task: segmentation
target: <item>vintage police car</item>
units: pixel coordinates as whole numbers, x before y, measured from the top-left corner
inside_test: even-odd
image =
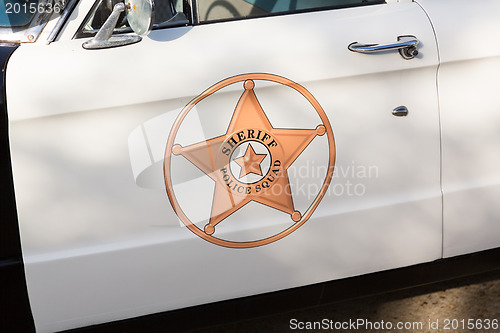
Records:
[[[411,283],[431,282],[431,263],[448,263],[469,253],[486,253],[492,266],[475,266],[481,260],[469,257],[464,271],[470,274],[486,267],[499,268],[500,226],[500,92],[500,2],[495,0],[194,0],[10,0],[0,4],[0,58],[2,66],[1,171],[1,231],[2,331],[52,332],[98,324],[309,285],[318,286],[327,281],[350,281],[405,267],[421,267]],[[332,290],[322,286],[320,302]]]

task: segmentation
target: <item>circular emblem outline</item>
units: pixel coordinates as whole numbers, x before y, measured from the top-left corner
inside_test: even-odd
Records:
[[[231,248],[251,248],[266,245],[274,242],[294,232],[310,218],[326,193],[333,176],[336,153],[335,142],[332,128],[325,112],[319,103],[311,93],[305,88],[299,84],[286,78],[274,74],[264,73],[253,73],[249,74],[242,74],[227,78],[215,84],[203,92],[187,104],[182,110],[175,121],[170,132],[167,142],[164,161],[164,176],[167,194],[170,202],[176,213],[186,227],[195,234],[208,242],[221,246]],[[182,209],[177,200],[174,193],[171,176],[171,155],[178,155],[173,153],[175,138],[180,127],[185,118],[195,105],[221,89],[232,84],[252,80],[269,81],[287,86],[293,89],[305,97],[314,108],[321,120],[327,135],[329,150],[329,160],[327,173],[323,183],[317,195],[303,215],[291,226],[278,233],[263,239],[251,241],[231,241],[218,238],[208,234],[191,222]]]

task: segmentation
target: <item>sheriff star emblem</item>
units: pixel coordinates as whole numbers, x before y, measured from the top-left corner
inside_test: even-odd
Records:
[[[174,124],[167,143],[164,168],[167,193],[174,209],[184,224],[194,233],[208,241],[218,245],[235,248],[244,248],[264,245],[280,239],[294,231],[309,219],[325,193],[332,177],[335,158],[335,148],[332,130],[325,113],[313,96],[303,87],[285,78],[269,74],[246,74],[226,79],[213,86],[192,101],[184,108]],[[221,135],[205,141],[185,146],[175,143],[176,135],[183,120],[193,107],[202,100],[226,86],[242,81],[244,90],[237,104],[226,132]],[[256,80],[264,80],[280,83],[298,91],[307,99],[317,112],[322,122],[312,129],[298,129],[276,128],[269,120],[259,102],[254,90]],[[184,213],[176,199],[173,190],[170,166],[172,155],[184,157],[215,182],[211,213],[207,223],[202,229],[192,223]],[[281,232],[266,238],[250,241],[230,241],[216,237],[216,226],[238,210],[251,202],[256,202],[281,211],[289,215],[294,224]],[[328,136],[329,156],[328,171],[319,192],[307,210],[301,212],[295,209],[287,170],[312,141],[317,137]]]

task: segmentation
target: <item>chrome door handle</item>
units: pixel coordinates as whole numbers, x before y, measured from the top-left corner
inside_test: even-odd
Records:
[[[367,54],[389,51],[394,50],[398,50],[402,57],[407,60],[415,58],[418,54],[418,50],[417,47],[420,41],[413,36],[398,36],[398,42],[393,44],[387,44],[383,45],[377,44],[364,44],[356,42],[351,43],[348,47],[349,51]]]

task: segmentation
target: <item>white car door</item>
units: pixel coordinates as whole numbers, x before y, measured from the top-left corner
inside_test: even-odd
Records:
[[[137,44],[90,51],[81,46],[91,37],[80,37],[94,7],[92,0],[79,3],[54,43],[23,44],[11,57],[7,71],[7,96],[15,188],[29,297],[38,331],[60,330],[369,273],[439,259],[442,249],[439,124],[436,87],[437,49],[432,27],[420,5],[410,1],[321,1],[304,8],[304,2],[271,1],[193,1],[192,14],[184,3],[191,24],[157,29]],[[381,45],[393,47],[408,41],[420,41],[415,52],[404,57],[396,50],[373,52]]]
[[[441,63],[438,78],[442,130],[443,174],[443,208],[444,236],[443,253],[445,257],[449,257],[500,247],[500,216],[498,208],[500,189],[500,175],[498,165],[500,161],[500,140],[497,126],[500,115],[500,97],[498,93],[498,78],[500,74],[500,48],[498,31],[500,31],[500,3],[494,0],[468,1],[462,0],[453,2],[453,6],[460,9],[449,12],[449,1],[429,1],[419,0],[435,26],[440,52]]]

